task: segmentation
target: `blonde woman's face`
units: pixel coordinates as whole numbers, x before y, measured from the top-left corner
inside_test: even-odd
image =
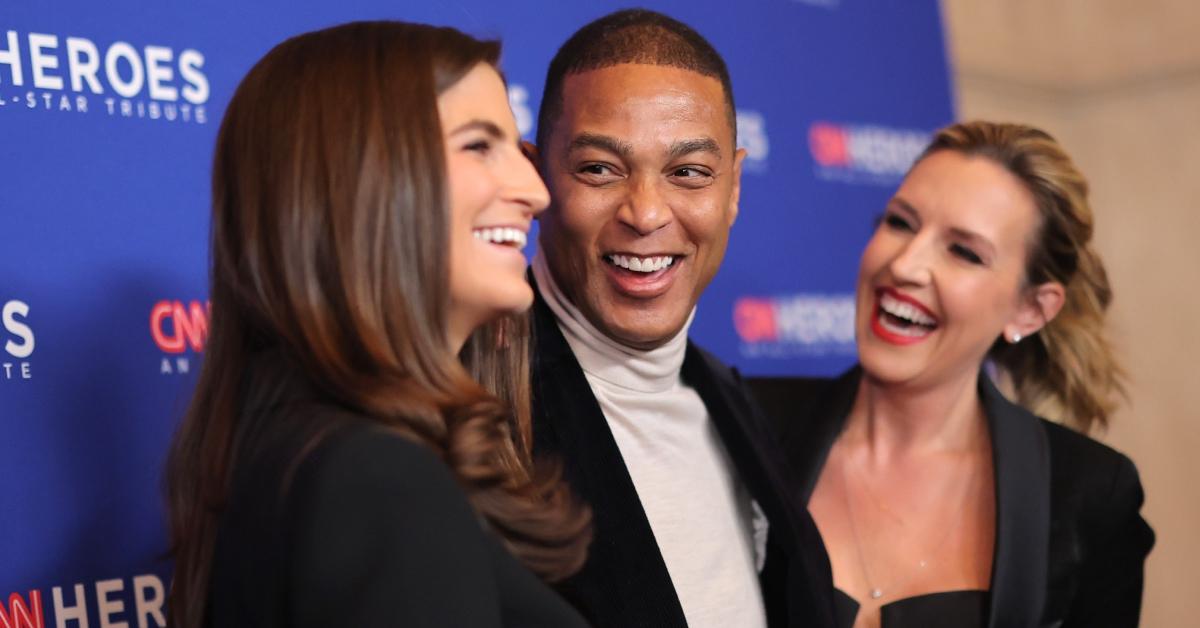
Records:
[[[450,211],[449,261],[450,277],[449,334],[455,350],[476,327],[502,314],[527,309],[533,300],[532,290],[525,278],[526,260],[522,252],[534,216],[543,210],[549,201],[545,186],[519,146],[520,136],[508,102],[506,89],[495,68],[481,63],[438,97],[438,108],[443,130]]]
[[[1028,246],[1039,223],[1033,196],[1016,177],[988,158],[967,156],[951,151],[940,151],[925,158],[914,167],[887,206],[881,222],[862,255],[857,285],[856,337],[860,360],[866,373],[879,381],[923,386],[962,377],[975,377],[989,348],[1014,322],[1029,314],[1023,284]]]

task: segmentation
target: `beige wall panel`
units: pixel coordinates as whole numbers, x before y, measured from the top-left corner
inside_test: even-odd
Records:
[[[1110,329],[1130,374],[1129,403],[1119,411],[1110,430],[1099,437],[1134,458],[1148,494],[1144,514],[1159,535],[1149,563],[1142,625],[1152,628],[1172,628],[1195,625],[1200,614],[1200,596],[1194,592],[1200,558],[1200,351],[1200,50],[1179,36],[1180,30],[1200,31],[1200,3],[1083,1],[999,3],[945,0],[949,50],[957,58],[955,77],[960,117],[1024,121],[1044,127],[1066,146],[1092,183],[1092,200],[1097,216],[1096,246],[1106,262],[1115,293]]]

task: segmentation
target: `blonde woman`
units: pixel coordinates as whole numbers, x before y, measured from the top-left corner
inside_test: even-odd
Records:
[[[1144,562],[1154,535],[1139,514],[1143,492],[1131,460],[1086,436],[1090,428],[1105,425],[1120,390],[1120,370],[1102,330],[1111,292],[1101,261],[1091,246],[1093,220],[1084,177],[1050,135],[1027,126],[978,122],[953,125],[939,132],[896,191],[863,254],[857,284],[856,338],[860,364],[837,380],[815,384],[805,403],[783,422],[785,449],[799,473],[798,498],[808,503],[831,557],[840,626],[898,628],[941,626],[999,628],[1137,626]],[[997,391],[992,374],[1012,388],[1015,403]]]

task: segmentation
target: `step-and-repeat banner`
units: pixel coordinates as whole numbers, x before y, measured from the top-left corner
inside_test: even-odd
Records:
[[[170,566],[166,553],[161,477],[166,447],[195,380],[207,332],[206,275],[210,154],[224,108],[241,76],[272,46],[290,35],[349,20],[391,18],[453,25],[475,35],[502,38],[512,106],[522,132],[531,138],[546,65],[561,41],[584,23],[625,4],[605,1],[592,3],[380,0],[149,3],[131,0],[35,2],[8,0],[0,11],[0,628],[56,626],[161,626]],[[703,299],[693,329],[695,338],[749,374],[771,375],[833,373],[853,361],[852,290],[858,255],[883,204],[930,133],[953,117],[937,0],[751,0],[648,1],[649,5],[692,24],[725,55],[734,78],[740,143],[747,149],[740,211],[723,268]]]

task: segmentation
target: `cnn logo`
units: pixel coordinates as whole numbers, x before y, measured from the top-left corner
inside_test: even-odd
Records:
[[[150,332],[155,343],[164,353],[179,354],[184,352],[190,347],[193,352],[202,352],[208,335],[210,310],[211,306],[209,302],[190,301],[186,304],[180,301],[163,300],[154,305],[150,314]]]

